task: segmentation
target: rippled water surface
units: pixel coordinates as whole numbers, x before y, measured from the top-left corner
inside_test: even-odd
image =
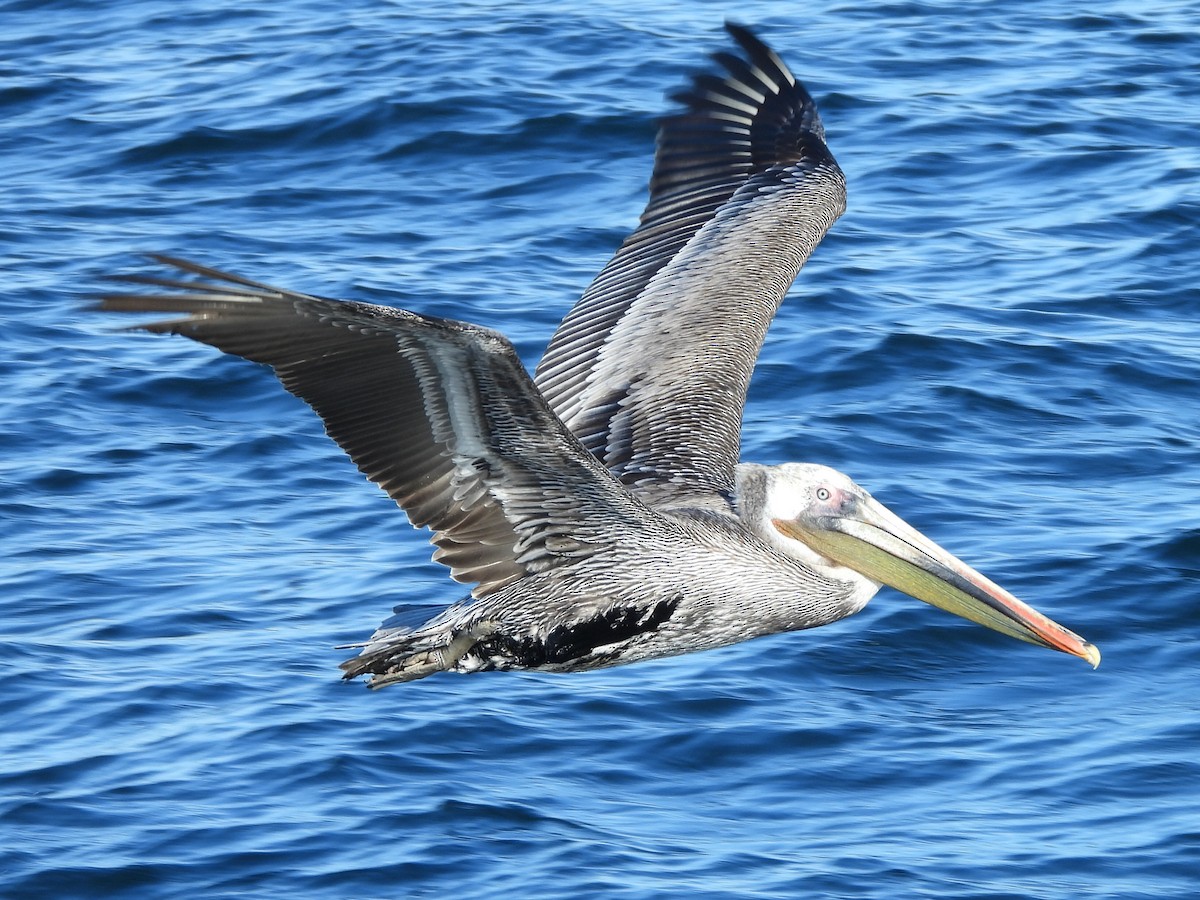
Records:
[[[1192,4],[1044,2],[681,5],[502,3],[233,5],[134,0],[115,3],[5,3],[0,63],[4,312],[0,422],[1,582],[0,895],[19,897],[1123,897],[1190,896],[1200,885],[1200,357],[1196,97],[1200,90],[1200,11]],[[665,97],[726,42],[726,15],[756,27],[812,88],[850,187],[849,209],[806,268],[769,337],[746,414],[743,456],[759,461],[812,460],[838,466],[936,540],[1103,648],[1101,669],[981,630],[886,589],[863,614],[829,627],[596,674],[442,676],[376,693],[338,681],[336,644],[362,639],[397,602],[456,598],[421,534],[324,439],[318,420],[261,369],[184,341],[123,333],[82,307],[107,273],[140,269],[139,251],[166,251],[309,292],[384,302],[500,328],[533,364],[557,322],[638,217]]]

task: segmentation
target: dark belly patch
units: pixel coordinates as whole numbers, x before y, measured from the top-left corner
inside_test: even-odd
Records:
[[[675,613],[680,601],[678,597],[657,602],[651,606],[625,606],[613,607],[590,618],[552,628],[544,638],[520,637],[498,633],[479,643],[471,653],[485,658],[489,655],[503,657],[510,668],[536,668],[548,665],[558,666],[586,658],[587,668],[618,662],[622,649],[621,644],[635,637],[655,631]],[[601,647],[609,648],[601,653],[594,652]]]

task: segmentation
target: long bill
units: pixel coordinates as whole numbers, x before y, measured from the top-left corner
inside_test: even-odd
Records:
[[[1011,637],[1078,656],[1097,668],[1101,658],[1098,648],[1026,604],[921,534],[868,495],[856,498],[851,514],[823,517],[816,526],[804,521],[774,520],[774,526],[784,534],[801,541],[833,561],[930,604]]]

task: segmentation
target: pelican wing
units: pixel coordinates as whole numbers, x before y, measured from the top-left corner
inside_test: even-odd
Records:
[[[158,256],[157,260],[200,278],[186,279],[126,275],[119,279],[166,290],[156,294],[110,294],[102,298],[101,309],[176,314],[174,318],[133,327],[153,332],[179,334],[273,368],[285,388],[308,403],[322,417],[328,433],[371,480],[385,490],[406,512],[414,525],[433,528],[434,558],[450,567],[455,580],[477,584],[473,593],[479,598],[523,577],[596,552],[614,539],[590,529],[588,522],[618,523],[647,512],[573,437],[546,405],[509,342],[498,333],[476,326],[373,305],[325,299],[279,289],[177,259]]]
[[[625,483],[652,503],[725,506],[739,454],[741,416],[750,377],[769,324],[803,263],[845,207],[845,179],[828,149],[814,101],[777,55],[744,28],[726,25],[745,55],[716,54],[727,75],[697,75],[690,89],[677,97],[685,111],[665,120],[660,130],[649,201],[639,224],[560,325],[538,367],[535,380],[552,408],[588,449]]]

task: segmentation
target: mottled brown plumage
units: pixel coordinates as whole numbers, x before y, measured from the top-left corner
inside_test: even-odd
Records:
[[[738,465],[740,422],[747,386],[768,326],[802,264],[845,207],[844,179],[827,147],[814,102],[774,53],[743,28],[729,26],[744,55],[717,54],[724,75],[700,74],[679,98],[685,109],[662,123],[649,202],[640,223],[556,331],[533,381],[505,337],[482,327],[373,305],[320,298],[280,289],[171,257],[153,257],[181,276],[123,276],[150,292],[110,293],[101,308],[173,316],[135,328],[182,335],[272,368],[285,387],[311,405],[352,461],[404,509],[414,525],[432,529],[435,554],[457,580],[473,585],[470,597],[430,617],[402,613],[382,626],[343,667],[347,678],[370,673],[374,687],[440,672],[522,668],[576,671],[716,647],[766,634],[819,626],[858,611],[884,583],[1017,638],[1099,661],[1096,649],[1028,607],[921,536],[843,475],[818,465]]]

